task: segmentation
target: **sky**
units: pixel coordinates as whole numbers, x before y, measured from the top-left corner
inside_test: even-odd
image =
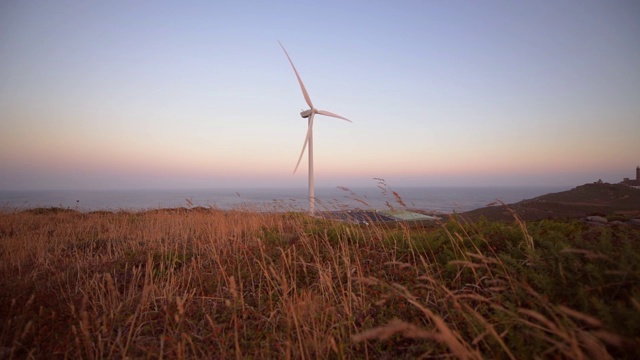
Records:
[[[307,107],[293,71],[278,41],[286,47],[316,107],[350,118],[354,123],[317,115],[314,122],[314,158],[316,186],[375,186],[378,177],[392,186],[569,186],[596,181],[619,182],[624,177],[634,177],[640,158],[640,4],[636,0],[591,1],[265,1],[1,1],[0,5],[0,190],[307,187],[307,154],[296,173],[292,174],[307,132],[307,121],[298,114]]]

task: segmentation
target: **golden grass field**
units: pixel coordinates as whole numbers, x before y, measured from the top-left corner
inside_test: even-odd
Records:
[[[637,358],[640,335],[640,229],[627,226],[594,226],[571,220],[546,220],[524,223],[516,217],[508,223],[482,221],[470,224],[456,217],[430,227],[390,226],[384,223],[365,226],[338,223],[294,213],[186,209],[81,213],[62,209],[0,212],[0,359],[51,358],[164,358],[168,359],[233,358],[309,359],[322,358],[494,358],[498,359],[563,358],[579,359]]]

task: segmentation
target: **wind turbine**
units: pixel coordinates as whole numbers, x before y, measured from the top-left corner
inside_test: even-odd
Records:
[[[314,189],[313,151],[313,121],[315,114],[319,114],[344,120],[349,122],[353,122],[346,118],[328,111],[316,109],[313,105],[306,89],[288,53],[282,44],[278,41],[286,55],[294,71],[301,88],[305,100],[310,108],[301,112],[300,114],[302,118],[308,118],[308,129],[300,156],[293,172],[295,174],[300,163],[305,150],[308,145],[309,167],[308,191],[309,193],[309,211],[311,215],[314,215],[315,202]]]

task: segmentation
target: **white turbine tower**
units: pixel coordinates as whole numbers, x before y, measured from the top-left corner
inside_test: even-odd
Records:
[[[313,105],[311,100],[305,87],[289,55],[283,45],[279,41],[279,43],[286,55],[294,71],[301,88],[304,98],[310,109],[301,112],[300,114],[302,118],[308,118],[308,129],[304,144],[294,171],[294,175],[300,163],[306,147],[308,146],[309,166],[309,186],[309,211],[311,215],[314,215],[315,202],[314,189],[313,151],[313,121],[315,114],[323,115],[340,119],[351,122],[351,120],[328,111],[316,109]]]

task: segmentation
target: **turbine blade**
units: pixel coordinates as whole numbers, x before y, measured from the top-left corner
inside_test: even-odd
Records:
[[[336,114],[332,113],[328,111],[322,110],[317,110],[317,113],[323,115],[341,119],[349,122],[353,122],[352,121],[346,118]]]
[[[306,89],[288,53],[280,41],[278,41],[280,45],[285,53],[294,71],[300,85],[304,97],[306,102],[309,106],[309,107],[313,109],[313,105]]]
[[[300,155],[295,168],[293,172],[295,174],[300,164],[303,155],[308,144],[309,140],[312,135],[313,120],[313,116],[312,114],[309,123],[308,130],[305,139]]]

